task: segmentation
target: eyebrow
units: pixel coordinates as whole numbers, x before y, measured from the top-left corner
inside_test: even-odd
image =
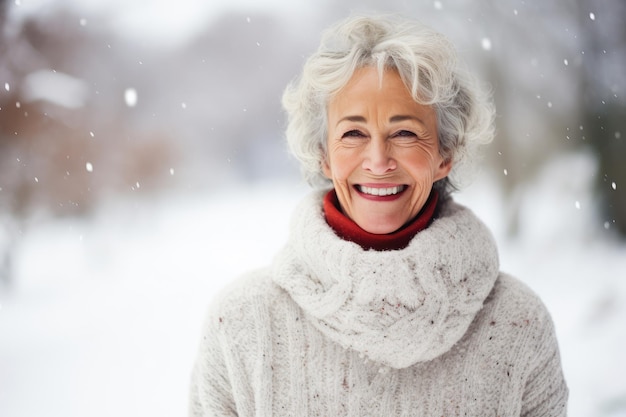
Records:
[[[425,123],[419,118],[415,116],[409,115],[394,115],[389,120],[390,123],[395,123],[404,121],[408,120],[412,120],[417,122],[425,127]],[[366,123],[367,121],[365,117],[356,115],[348,116],[344,117],[337,122],[337,126],[340,123],[345,121]]]
[[[352,122],[360,122],[364,123],[366,122],[366,118],[362,116],[359,116],[355,115],[353,116],[347,116],[340,119],[337,123],[338,126],[341,122],[347,121]]]
[[[425,123],[419,118],[415,116],[407,115],[395,115],[397,116],[392,116],[389,121],[393,123],[395,122],[399,122],[408,120],[412,120],[417,122],[421,124],[421,125],[425,125]]]

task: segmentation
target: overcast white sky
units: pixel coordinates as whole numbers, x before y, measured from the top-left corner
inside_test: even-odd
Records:
[[[14,0],[10,6],[10,15],[17,17],[28,15],[49,13],[59,7],[68,6],[76,10],[85,19],[76,23],[89,26],[89,18],[95,16],[104,17],[115,30],[140,40],[146,39],[172,45],[183,42],[222,13],[232,10],[252,13],[266,11],[279,15],[300,16],[309,16],[322,6],[323,2],[291,2],[284,0],[136,0],[129,1],[123,0]]]

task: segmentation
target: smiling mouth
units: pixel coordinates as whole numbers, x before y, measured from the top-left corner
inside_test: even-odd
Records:
[[[404,191],[407,187],[406,185],[402,185],[391,187],[369,187],[361,185],[355,185],[356,189],[360,192],[367,195],[378,196],[384,197],[385,196],[395,195]]]

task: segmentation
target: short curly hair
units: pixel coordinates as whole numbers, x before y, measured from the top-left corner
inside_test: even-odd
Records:
[[[396,16],[354,16],[333,25],[324,32],[318,50],[308,58],[299,77],[289,84],[283,94],[282,102],[287,115],[286,139],[291,152],[301,164],[304,177],[313,186],[327,186],[331,183],[322,173],[322,164],[327,154],[327,106],[331,98],[349,81],[356,69],[369,66],[377,68],[381,74],[386,69],[396,69],[416,102],[433,107],[437,116],[438,138],[441,156],[454,164],[449,176],[435,183],[434,187],[445,197],[463,183],[480,145],[489,143],[493,139],[495,110],[489,92],[458,64],[455,48],[445,36],[423,24]]]

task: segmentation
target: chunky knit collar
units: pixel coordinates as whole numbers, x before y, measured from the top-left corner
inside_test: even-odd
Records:
[[[323,200],[323,208],[325,216],[327,222],[339,237],[359,244],[363,249],[386,250],[397,250],[406,247],[410,241],[417,233],[426,228],[432,219],[437,204],[438,196],[436,190],[433,190],[424,207],[412,222],[403,228],[393,233],[387,234],[376,234],[370,233],[360,228],[357,224],[342,213],[339,208],[339,202],[334,188],[326,194]]]
[[[416,363],[430,360],[446,352],[463,336],[494,285],[499,269],[497,250],[493,238],[484,224],[468,209],[454,203],[451,199],[442,206],[439,215],[428,228],[418,233],[404,249],[388,251],[365,250],[357,244],[340,238],[326,222],[321,203],[326,192],[316,192],[305,199],[297,208],[292,222],[288,243],[275,259],[273,266],[273,280],[288,292],[316,328],[332,340],[347,349],[352,349],[365,355],[371,360],[395,368],[405,368]]]

